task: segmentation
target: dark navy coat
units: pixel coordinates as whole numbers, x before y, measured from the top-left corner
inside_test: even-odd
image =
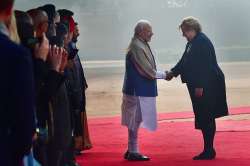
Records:
[[[189,89],[190,95],[192,100],[195,115],[200,116],[206,116],[210,117],[215,118],[223,116],[228,115],[228,110],[226,98],[226,91],[224,74],[218,65],[216,58],[215,50],[213,45],[204,33],[198,33],[193,40],[187,43],[185,51],[180,61],[176,65],[175,67],[171,69],[175,76],[180,75],[183,83],[186,83]],[[192,93],[194,88],[204,88],[203,102],[202,106],[194,107],[197,104],[193,97],[195,96]],[[205,109],[208,114],[203,114]]]
[[[7,38],[8,37],[0,33],[0,78],[1,76],[0,85],[0,152],[0,161],[1,165],[7,166],[12,165],[18,165],[24,154],[29,153],[32,143],[32,137],[34,133],[35,129],[35,120],[34,116],[35,102],[34,82],[32,58],[28,51],[22,47],[15,44]]]

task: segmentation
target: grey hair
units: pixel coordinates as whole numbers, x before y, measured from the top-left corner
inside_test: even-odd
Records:
[[[202,30],[201,24],[200,24],[198,19],[192,16],[191,16],[184,18],[180,26],[179,27],[180,29],[184,28],[182,29],[189,30],[193,30],[197,33],[201,32]]]
[[[140,20],[136,23],[136,25],[134,29],[134,36],[138,36],[140,32],[142,32],[146,26],[151,26],[151,23],[147,20],[142,20],[144,19]]]

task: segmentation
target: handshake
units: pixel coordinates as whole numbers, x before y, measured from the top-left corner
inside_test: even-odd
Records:
[[[171,71],[157,71],[156,74],[156,79],[164,79],[168,81],[170,81],[174,76],[173,72]]]
[[[174,75],[172,71],[165,71],[166,76],[165,79],[165,80],[169,81],[173,79],[172,78],[174,77]]]

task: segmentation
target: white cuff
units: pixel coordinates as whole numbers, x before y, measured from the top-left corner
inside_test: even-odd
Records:
[[[166,73],[162,71],[156,71],[156,79],[166,79]]]

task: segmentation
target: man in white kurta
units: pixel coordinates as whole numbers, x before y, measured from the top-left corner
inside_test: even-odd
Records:
[[[137,24],[135,28],[135,32],[131,42],[129,46],[128,51],[126,57],[126,71],[124,79],[123,91],[122,110],[122,125],[128,126],[128,150],[123,157],[128,160],[137,161],[146,161],[150,158],[139,153],[138,144],[138,130],[140,126],[145,128],[151,131],[155,131],[157,128],[156,98],[157,94],[157,88],[156,79],[166,79],[166,72],[157,71],[154,57],[150,48],[148,44],[151,40],[152,34],[153,36],[152,28],[149,22],[145,20],[140,20]]]

